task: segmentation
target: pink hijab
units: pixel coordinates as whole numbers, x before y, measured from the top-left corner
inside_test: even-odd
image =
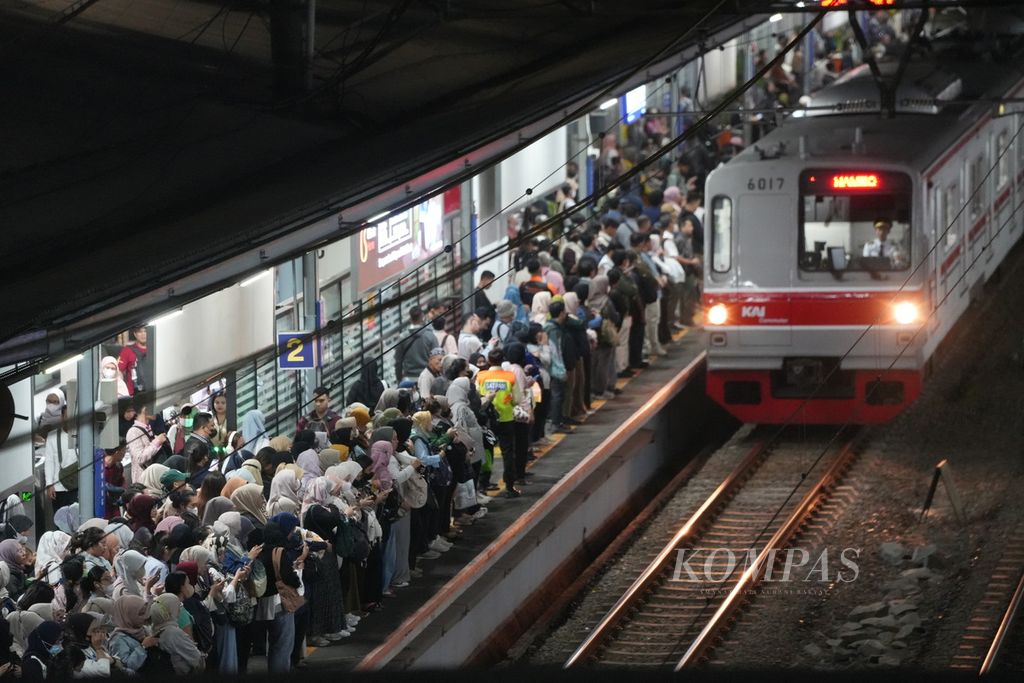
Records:
[[[377,441],[371,445],[372,472],[374,476],[380,483],[382,490],[389,490],[393,484],[393,479],[388,467],[393,451],[393,447],[391,443],[386,441]]]
[[[156,526],[155,533],[164,532],[169,533],[172,529],[181,524],[184,524],[184,520],[178,516],[168,516],[161,520]]]

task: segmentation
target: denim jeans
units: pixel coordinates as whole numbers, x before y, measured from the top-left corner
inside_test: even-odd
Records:
[[[282,609],[270,623],[270,634],[268,652],[268,670],[273,673],[284,672],[289,672],[291,668],[291,656],[294,644],[295,631],[294,614],[287,612]]]

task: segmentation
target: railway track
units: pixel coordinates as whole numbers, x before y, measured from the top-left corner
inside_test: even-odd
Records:
[[[989,673],[995,668],[1002,655],[1010,651],[1011,632],[1016,618],[1021,610],[1021,602],[1024,597],[1024,524],[1019,526],[1004,539],[1002,553],[993,571],[984,594],[972,613],[957,650],[952,659],[951,669],[976,671],[981,675]],[[1020,626],[1019,622],[1016,629],[1019,636]]]
[[[778,552],[790,545],[856,457],[855,430],[837,437],[827,433],[801,438],[786,436],[771,443],[759,441],[663,547],[566,662],[566,667],[590,663],[613,666],[682,668],[703,660],[723,634],[746,595],[785,554]]]

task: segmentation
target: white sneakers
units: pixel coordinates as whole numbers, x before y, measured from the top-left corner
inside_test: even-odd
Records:
[[[486,507],[481,506],[479,510],[470,517],[476,519],[480,519],[486,516],[488,511]]]
[[[337,641],[351,636],[351,630],[344,629],[334,633],[325,634],[326,640],[331,641]]]
[[[452,548],[453,544],[447,542],[439,537],[437,537],[428,545],[429,549],[440,553],[446,552]]]
[[[488,495],[477,493],[477,504],[481,506],[487,506],[492,500]]]
[[[360,622],[361,618],[351,613],[345,615],[345,621],[348,627],[353,628]]]

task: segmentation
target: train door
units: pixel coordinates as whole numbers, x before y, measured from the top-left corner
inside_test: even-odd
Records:
[[[991,185],[987,180],[990,156],[983,145],[976,148],[969,148],[965,164],[965,186],[967,194],[965,212],[967,263],[974,265],[964,285],[969,287],[968,280],[976,281],[979,277],[983,277],[984,261],[981,260],[987,244],[992,226],[992,219],[989,189]]]
[[[740,346],[787,347],[791,344],[790,295],[797,258],[796,236],[797,212],[793,194],[747,193],[738,198],[737,217],[737,268],[738,292],[746,298],[741,302],[738,338]]]
[[[992,143],[994,156],[993,171],[990,177],[990,184],[993,189],[991,203],[992,208],[991,247],[989,256],[1001,258],[1008,252],[1010,246],[1015,238],[1016,218],[1014,210],[1011,176],[1012,160],[1012,152],[1010,148],[1010,135],[1007,128],[992,131]]]
[[[945,298],[950,304],[954,298],[963,260],[963,248],[960,231],[961,215],[959,200],[958,183],[952,180],[940,189],[940,202],[939,221],[936,226],[937,234],[938,274],[940,301]]]

